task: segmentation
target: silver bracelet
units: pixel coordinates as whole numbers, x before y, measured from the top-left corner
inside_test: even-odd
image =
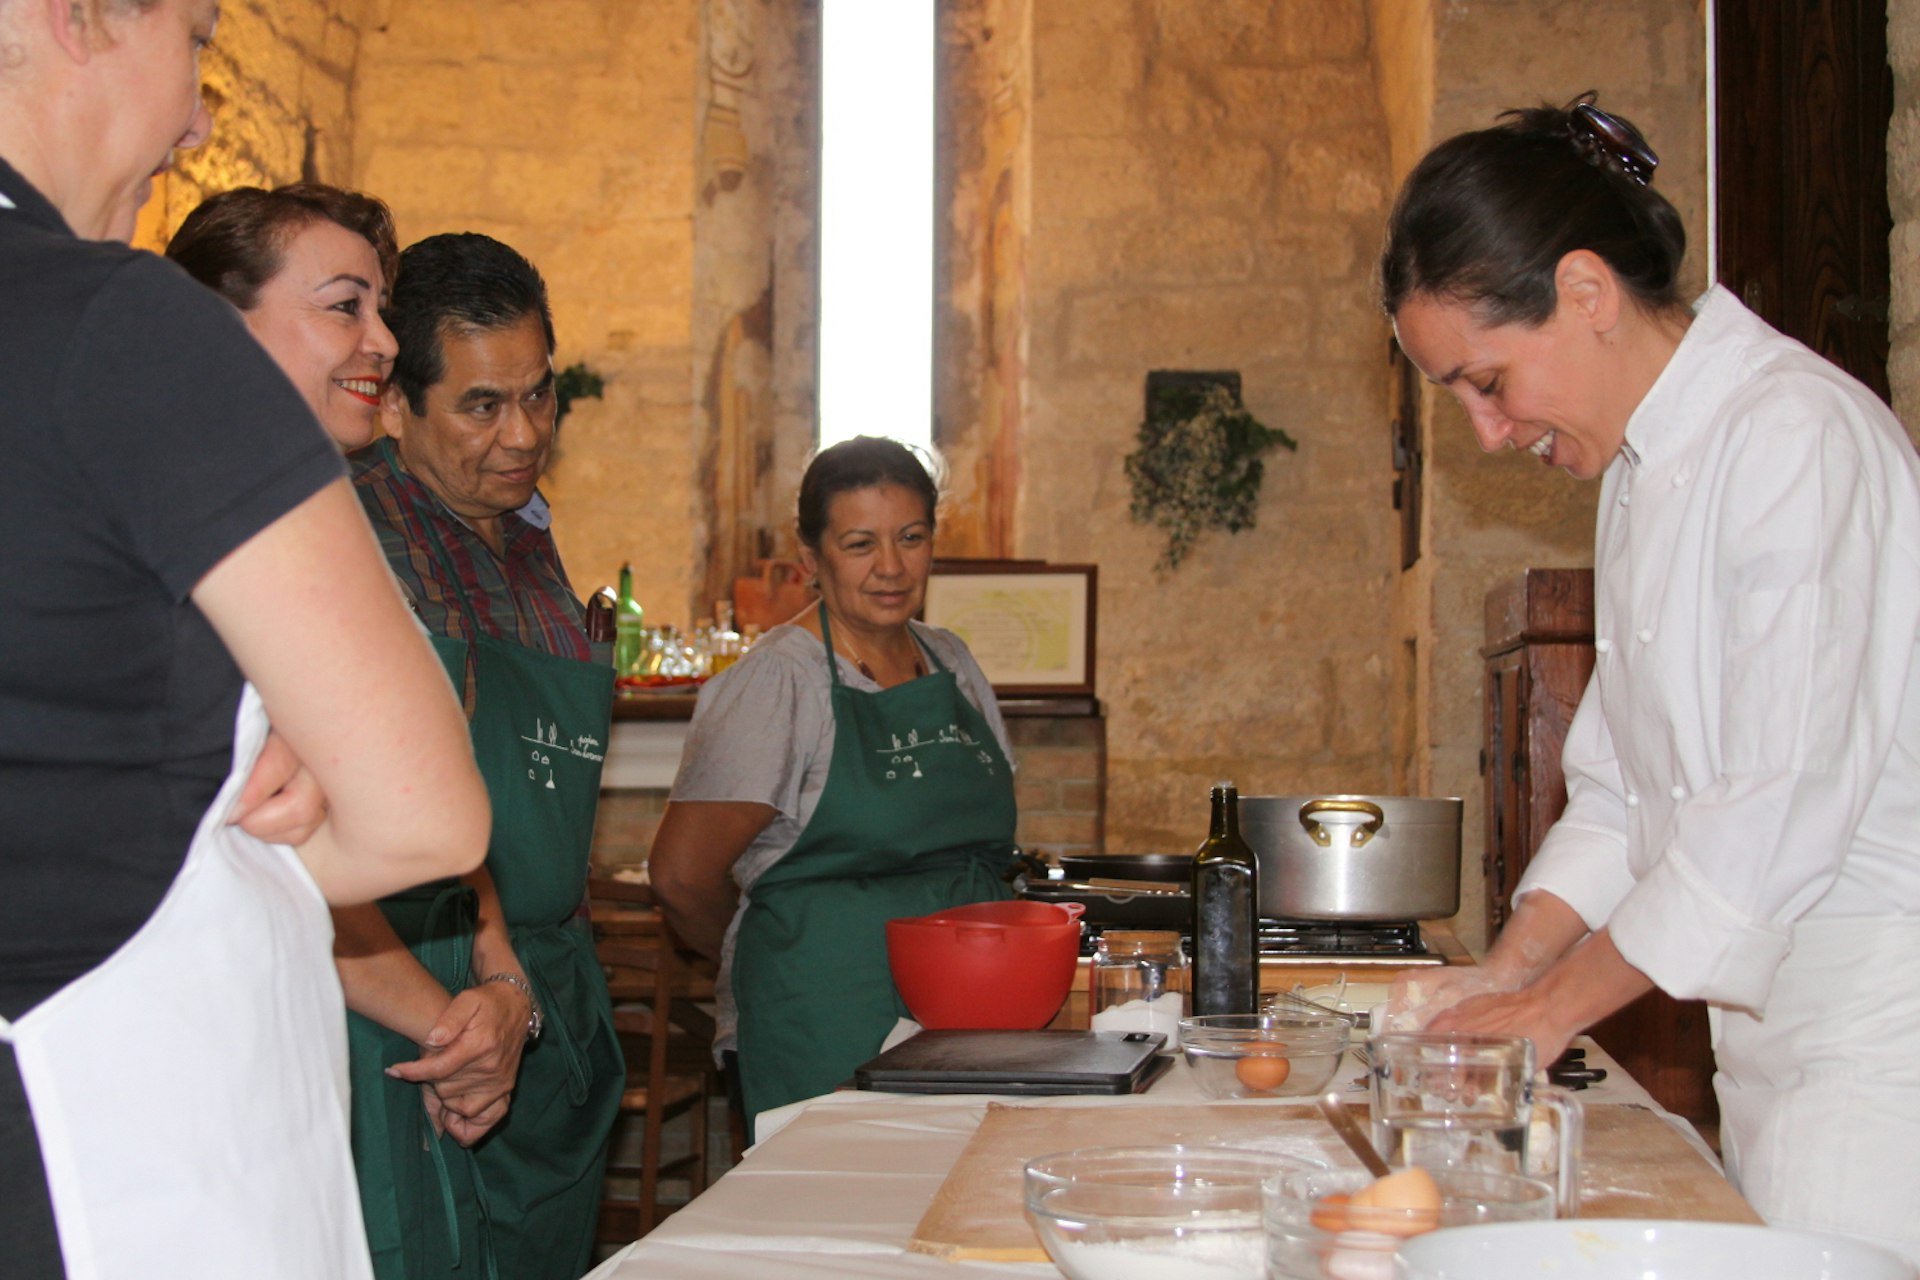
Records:
[[[528,1042],[536,1040],[541,1036],[544,1025],[544,1011],[531,985],[524,977],[503,971],[486,976],[482,981],[482,985],[498,982],[510,984],[524,993],[528,999],[530,1008],[526,1031]]]

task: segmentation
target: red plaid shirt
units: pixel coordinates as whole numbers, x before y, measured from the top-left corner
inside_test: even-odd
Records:
[[[390,567],[424,626],[435,635],[469,639],[468,621],[459,599],[464,595],[482,631],[495,638],[571,659],[609,661],[585,637],[583,607],[574,593],[549,531],[514,512],[502,518],[505,555],[498,554],[401,465],[390,441],[382,439],[350,456],[353,482]],[[458,579],[450,581],[434,543],[443,550]],[[544,511],[544,502],[537,498],[526,511]]]

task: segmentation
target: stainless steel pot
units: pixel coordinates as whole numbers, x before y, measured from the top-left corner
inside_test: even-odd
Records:
[[[1239,806],[1241,833],[1259,860],[1260,915],[1287,918],[1371,921],[1404,921],[1451,917],[1459,908],[1462,800],[1341,794],[1320,796],[1241,796]]]

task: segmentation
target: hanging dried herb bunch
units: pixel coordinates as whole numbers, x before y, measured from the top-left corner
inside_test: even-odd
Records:
[[[556,425],[567,415],[574,400],[584,398],[601,398],[604,390],[604,378],[582,361],[563,368],[555,377],[554,390],[556,401]]]
[[[1276,443],[1294,451],[1298,443],[1283,430],[1266,427],[1251,415],[1230,387],[1216,383],[1200,388],[1168,387],[1150,401],[1149,412],[1138,431],[1138,448],[1124,460],[1132,491],[1131,516],[1136,522],[1153,524],[1165,530],[1169,540],[1155,568],[1165,573],[1180,565],[1202,532],[1218,528],[1233,532],[1254,526],[1264,467],[1261,455]]]

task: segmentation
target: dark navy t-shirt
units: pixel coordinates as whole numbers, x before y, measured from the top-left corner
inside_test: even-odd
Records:
[[[228,771],[241,676],[189,592],[225,556],[344,472],[344,464],[303,401],[229,306],[162,258],[120,245],[76,240],[52,206],[0,161],[0,243],[0,722],[0,1014],[13,1017],[105,959],[149,917],[178,871],[193,832]],[[129,1045],[129,1070],[136,1070],[141,1046]]]

